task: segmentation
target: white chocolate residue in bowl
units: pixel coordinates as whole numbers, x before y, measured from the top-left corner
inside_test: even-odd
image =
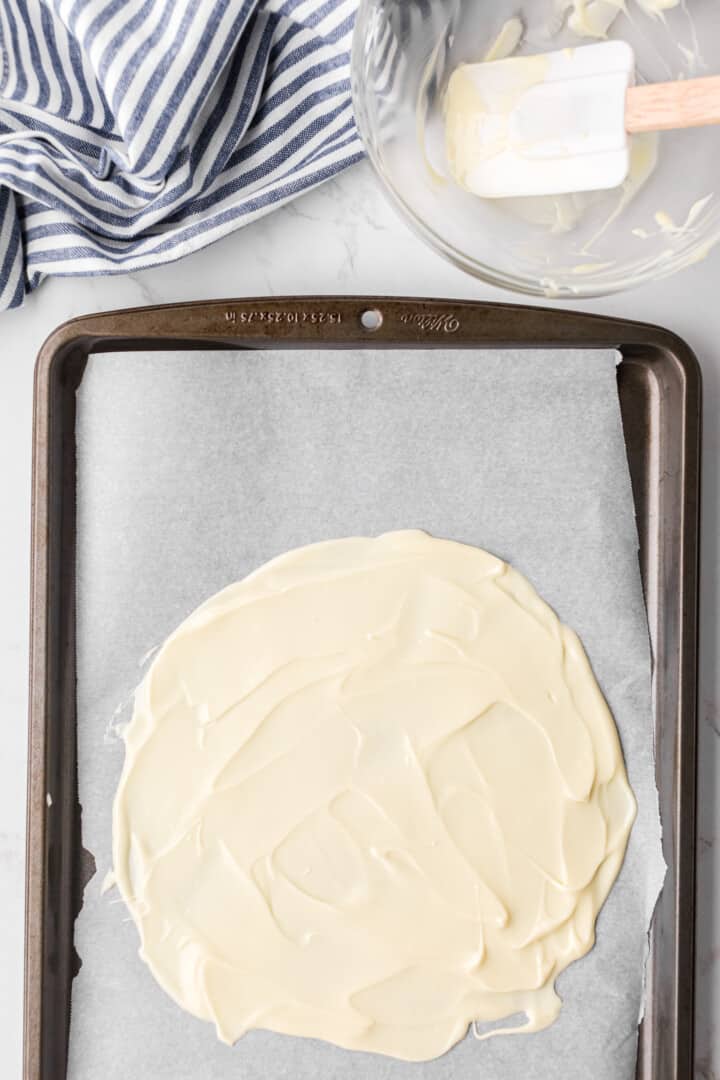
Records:
[[[164,643],[137,692],[133,719],[125,734],[126,759],[114,806],[114,870],[120,891],[139,929],[142,956],[164,989],[189,1013],[215,1023],[220,1038],[231,1044],[252,1027],[320,1039],[417,1062],[439,1056],[464,1036],[473,1021],[497,1021],[523,1011],[528,1023],[511,1031],[534,1032],[552,1023],[561,1008],[553,983],[559,973],[593,946],[596,917],[621,866],[635,810],[615,726],[579,641],[517,572],[485,551],[407,530],[372,539],[346,539],[301,548],[274,560],[202,604]]]
[[[582,37],[604,38],[619,15],[626,10],[625,0],[559,0],[558,6],[563,10],[570,10],[568,25],[573,32]],[[681,0],[635,0],[636,5],[646,14],[658,18],[663,18],[663,13],[680,6]]]

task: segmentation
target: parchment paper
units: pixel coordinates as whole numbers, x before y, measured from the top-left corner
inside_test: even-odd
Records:
[[[649,644],[637,558],[638,543],[616,388],[616,355],[611,352],[357,352],[318,352],[129,354],[92,356],[78,392],[77,442],[78,454],[78,769],[84,843],[99,864],[76,925],[76,946],[83,964],[73,986],[69,1080],[414,1080],[555,1080],[628,1080],[635,1075],[636,1035],[642,996],[647,928],[664,873],[652,751]],[[412,527],[486,548],[515,565],[581,638],[616,720],[639,809],[623,870],[599,919],[597,946],[558,980],[564,1006],[559,1020],[544,1033],[479,1042],[470,1036],[442,1058],[418,1065],[339,1049],[322,1042],[252,1031],[231,1049],[217,1042],[213,1027],[182,1012],[156,983],[137,955],[138,934],[115,890],[100,896],[101,883],[111,861],[111,806],[124,755],[115,725],[129,718],[131,693],[141,678],[141,659],[205,598],[286,549],[321,539]]]

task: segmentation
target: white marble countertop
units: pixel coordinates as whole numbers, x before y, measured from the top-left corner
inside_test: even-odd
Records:
[[[1,314],[0,462],[2,521],[0,532],[0,714],[3,718],[5,748],[0,760],[0,1036],[4,1077],[21,1076],[25,802],[31,439],[33,364],[42,341],[56,325],[75,315],[127,306],[219,297],[292,294],[353,293],[461,298],[512,301],[513,297],[481,285],[429,252],[399,221],[379,191],[368,167],[363,164],[316,192],[202,252],[174,264],[127,277],[54,280],[43,285],[20,310]],[[699,712],[699,857],[696,1079],[720,1079],[720,850],[720,666],[718,662],[718,579],[720,568],[720,448],[718,444],[720,397],[720,251],[676,278],[607,300],[583,303],[583,309],[664,324],[685,338],[695,350],[703,367],[705,396],[702,552],[702,613]]]

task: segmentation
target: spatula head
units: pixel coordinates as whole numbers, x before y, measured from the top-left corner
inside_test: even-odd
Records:
[[[627,43],[612,41],[539,55],[461,66],[451,75],[446,96],[446,141],[449,164],[455,180],[469,191],[485,198],[555,194],[606,189],[620,185],[629,174],[630,149],[625,127],[625,100],[628,87],[634,82],[634,54]]]

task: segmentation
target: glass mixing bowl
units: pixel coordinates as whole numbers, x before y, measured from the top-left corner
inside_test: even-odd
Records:
[[[450,74],[459,64],[588,44],[602,36],[627,40],[635,50],[638,80],[656,82],[720,72],[720,24],[718,0],[626,0],[582,0],[502,0],[361,0],[353,43],[352,79],[355,114],[368,154],[387,192],[410,224],[438,252],[485,281],[531,295],[570,298],[607,294],[670,274],[703,258],[720,238],[720,128],[708,128],[634,137],[632,172],[622,187],[610,191],[538,198],[480,199],[450,180],[444,146],[443,99]]]

